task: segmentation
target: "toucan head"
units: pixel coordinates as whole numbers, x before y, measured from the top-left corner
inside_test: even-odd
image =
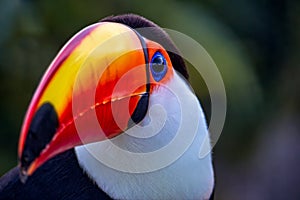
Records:
[[[44,75],[33,97],[26,114],[21,132],[18,154],[21,173],[24,177],[31,175],[43,164],[51,158],[67,150],[79,145],[110,139],[119,135],[142,120],[148,109],[149,98],[155,90],[172,79],[176,70],[186,78],[188,77],[184,63],[175,46],[164,31],[152,22],[135,15],[123,15],[114,17],[109,17],[85,28],[68,41],[55,58]],[[139,31],[138,28],[150,27],[149,31]]]

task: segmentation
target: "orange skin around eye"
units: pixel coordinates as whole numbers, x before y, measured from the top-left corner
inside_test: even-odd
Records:
[[[153,89],[160,85],[163,85],[170,81],[170,80],[174,75],[174,73],[171,61],[169,56],[165,49],[159,44],[155,42],[148,40],[146,40],[146,42],[148,50],[149,61],[149,63],[156,52],[160,52],[164,57],[166,61],[167,67],[167,71],[164,77],[158,82],[154,79],[150,69],[150,65],[147,67],[149,67],[150,81],[149,79],[151,87],[150,88],[150,93],[151,93]]]

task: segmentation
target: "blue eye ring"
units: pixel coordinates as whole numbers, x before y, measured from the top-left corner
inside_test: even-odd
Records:
[[[150,63],[150,69],[153,77],[155,81],[159,82],[159,81],[163,79],[166,74],[167,70],[167,65],[166,60],[162,54],[158,50],[153,56]]]

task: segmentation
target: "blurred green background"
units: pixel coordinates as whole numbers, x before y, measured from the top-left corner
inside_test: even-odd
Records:
[[[0,0],[0,7],[0,129],[0,176],[17,164],[17,144],[22,121],[29,103],[42,75],[58,51],[69,38],[82,28],[106,16],[124,13],[134,13],[139,14],[155,22],[162,27],[177,30],[190,36],[199,42],[208,52],[216,63],[224,79],[228,100],[227,118],[224,130],[214,150],[214,157],[216,177],[216,198],[221,200],[300,199],[300,144],[300,77],[299,56],[300,48],[300,1],[270,0],[232,0],[228,1],[222,0],[185,1],[175,0],[130,1],[118,0],[103,1],[99,0],[88,0],[84,1],[74,0],[57,1],[51,0],[36,1],[30,0]],[[206,113],[210,111],[209,97],[204,84],[198,81],[194,71],[190,68],[192,84],[203,103]]]

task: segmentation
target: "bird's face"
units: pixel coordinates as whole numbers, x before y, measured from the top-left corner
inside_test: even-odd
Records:
[[[119,135],[125,130],[138,123],[143,119],[148,109],[149,98],[156,89],[172,80],[174,73],[171,61],[165,49],[160,45],[143,37],[131,28],[118,23],[103,22],[89,26],[74,36],[62,49],[51,64],[41,81],[34,95],[26,114],[21,133],[18,152],[23,175],[30,175],[40,166],[48,160],[56,155],[76,146],[109,139]]]

